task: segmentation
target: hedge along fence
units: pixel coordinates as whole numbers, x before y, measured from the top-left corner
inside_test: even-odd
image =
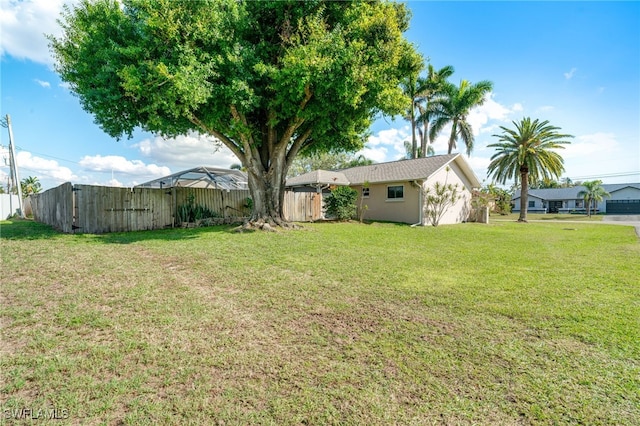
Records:
[[[96,233],[121,232],[160,229],[178,225],[177,208],[191,200],[196,205],[200,205],[215,213],[218,223],[242,222],[250,212],[246,207],[249,191],[175,187],[162,189],[152,188],[125,188],[84,185],[74,185],[67,183],[39,194],[30,195],[35,220],[50,225],[63,232]]]

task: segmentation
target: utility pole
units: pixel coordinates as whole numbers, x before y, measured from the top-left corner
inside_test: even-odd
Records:
[[[18,197],[19,203],[19,211],[20,217],[25,218],[23,206],[22,192],[17,165],[15,159],[15,150],[13,140],[13,134],[11,124],[10,116],[7,114],[5,119],[2,124],[3,126],[8,128],[9,138],[9,148],[10,170],[10,176],[17,190]],[[10,187],[9,190],[10,193]]]

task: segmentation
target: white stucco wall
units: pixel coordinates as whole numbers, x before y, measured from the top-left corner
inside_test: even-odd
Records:
[[[364,220],[376,220],[398,222],[413,224],[419,222],[419,188],[407,181],[401,182],[378,183],[369,185],[369,197],[362,198],[362,205],[367,207],[364,213]],[[390,186],[403,186],[403,199],[387,199],[387,188]],[[358,193],[358,208],[361,204],[362,186],[352,186]]]
[[[449,207],[440,220],[439,225],[460,223],[467,220],[471,211],[471,191],[472,187],[470,182],[464,176],[462,172],[455,163],[450,163],[448,172],[446,168],[434,174],[423,184],[425,188],[432,188],[436,182],[455,185],[458,184],[459,198],[454,205]],[[422,224],[431,225],[425,216]]]
[[[0,220],[4,220],[11,216],[15,214],[19,211],[19,200],[18,195],[8,194],[0,194]]]

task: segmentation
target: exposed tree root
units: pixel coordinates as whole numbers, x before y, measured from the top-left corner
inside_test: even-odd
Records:
[[[280,230],[303,229],[301,226],[291,222],[283,221],[285,220],[271,218],[267,219],[260,218],[256,220],[250,220],[246,222],[242,225],[234,229],[234,232],[240,232],[238,233],[247,232],[259,231],[272,232],[277,232]]]

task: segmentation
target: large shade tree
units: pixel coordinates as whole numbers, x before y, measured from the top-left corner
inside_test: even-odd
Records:
[[[432,125],[429,132],[431,140],[435,140],[436,136],[449,124],[451,124],[451,130],[448,143],[448,154],[451,154],[453,150],[457,148],[457,142],[460,138],[465,145],[467,155],[470,155],[473,149],[475,140],[471,124],[467,120],[469,112],[475,107],[483,105],[485,100],[485,96],[491,91],[493,86],[490,81],[481,81],[474,84],[466,80],[462,80],[459,87],[454,84],[449,84],[443,90],[443,95],[437,98],[430,109],[430,115],[432,118]]]
[[[496,143],[487,146],[497,149],[488,167],[488,175],[493,177],[498,183],[505,184],[507,180],[513,180],[521,185],[519,222],[527,222],[528,196],[529,185],[542,179],[559,178],[564,169],[562,156],[554,150],[564,149],[563,145],[571,143],[568,139],[573,137],[572,135],[560,133],[560,128],[550,125],[548,121],[531,120],[527,117],[518,122],[512,122],[516,129],[511,129],[501,126],[502,134],[492,135],[500,140]]]
[[[405,6],[397,2],[270,1],[203,0],[82,0],[78,5],[66,8],[60,20],[63,36],[50,38],[58,72],[105,132],[115,137],[130,136],[136,128],[168,136],[175,136],[193,131],[216,137],[236,155],[247,172],[254,209],[250,223],[258,226],[264,223],[283,224],[282,207],[287,170],[299,152],[356,151],[363,146],[365,134],[375,116],[381,113],[398,114],[402,112],[404,99],[399,84],[416,53],[414,48],[402,35],[408,29],[409,13]]]

